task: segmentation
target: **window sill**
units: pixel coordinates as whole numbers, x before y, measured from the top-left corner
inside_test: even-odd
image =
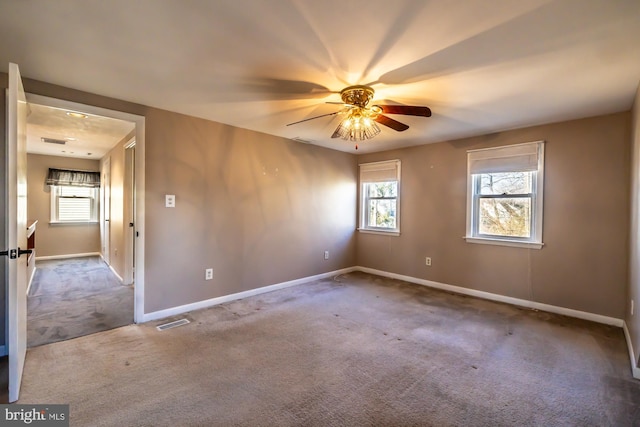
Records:
[[[502,239],[496,239],[464,236],[464,239],[469,243],[484,244],[504,246],[524,248],[535,249],[542,249],[544,244],[540,242],[529,242],[512,240]]]
[[[97,225],[100,223],[97,221],[50,221],[49,224],[55,226],[63,226],[68,225],[72,226],[83,225]]]
[[[359,228],[357,230],[362,233],[371,234],[383,235],[400,236],[400,232],[398,231],[390,231],[376,230]]]

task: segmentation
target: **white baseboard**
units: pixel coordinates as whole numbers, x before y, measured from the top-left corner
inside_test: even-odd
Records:
[[[142,319],[142,323],[182,314],[188,312],[213,306],[236,300],[245,298],[306,283],[312,281],[326,278],[348,273],[357,270],[353,267],[343,269],[302,278],[245,291],[184,305],[171,308],[143,314]]]
[[[111,265],[108,265],[109,268],[114,275],[118,278],[121,283],[124,283],[124,280],[122,278]]]
[[[640,380],[640,369],[637,364],[637,359],[634,353],[634,351],[631,338],[626,322],[623,322],[623,329],[628,348],[630,359],[633,377]]]
[[[515,298],[467,288],[455,286],[399,274],[387,272],[366,267],[355,267],[355,270],[386,277],[405,281],[429,287],[480,298],[509,304],[567,316],[613,326],[622,327],[624,322],[620,319],[605,316],[577,310]]]
[[[8,356],[7,349],[6,345],[1,345],[0,348],[0,357],[7,356],[7,354]]]
[[[93,252],[91,253],[87,253],[67,254],[63,255],[43,256],[38,256],[36,257],[36,261],[41,260],[48,260],[65,259],[74,258],[87,257],[100,256],[100,252]]]

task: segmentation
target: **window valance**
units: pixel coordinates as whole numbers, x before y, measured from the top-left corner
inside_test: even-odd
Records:
[[[538,170],[542,143],[542,141],[537,142],[518,144],[493,148],[473,150],[468,151],[468,171],[472,174],[533,171]]]
[[[83,171],[49,168],[46,184],[49,185],[77,186],[82,187],[100,187],[100,172]]]
[[[400,160],[391,160],[389,161],[385,161],[370,163],[360,164],[360,183],[378,182],[395,181],[399,180]]]

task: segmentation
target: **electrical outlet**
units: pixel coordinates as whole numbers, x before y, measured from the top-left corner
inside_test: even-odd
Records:
[[[167,207],[171,208],[175,207],[175,201],[176,203],[175,195],[165,195],[165,207]]]
[[[324,251],[324,259],[327,260],[329,259],[329,251]]]
[[[432,262],[431,257],[426,257],[425,262],[425,263],[427,266],[431,266],[432,264]]]
[[[211,268],[207,268],[205,271],[205,280],[212,280],[213,278],[213,269]]]

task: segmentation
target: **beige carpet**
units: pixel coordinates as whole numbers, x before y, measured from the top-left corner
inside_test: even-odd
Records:
[[[20,403],[70,403],[71,426],[627,426],[640,425],[640,382],[631,378],[627,349],[621,329],[436,291],[415,285],[361,273],[354,273],[241,300],[188,314],[191,324],[159,333],[154,327],[161,322],[123,327],[98,334],[29,349]]]
[[[120,280],[99,256],[54,260],[37,260],[35,275],[28,295],[27,344],[32,347],[104,331],[133,323],[134,303],[134,295],[133,286],[123,286]]]

